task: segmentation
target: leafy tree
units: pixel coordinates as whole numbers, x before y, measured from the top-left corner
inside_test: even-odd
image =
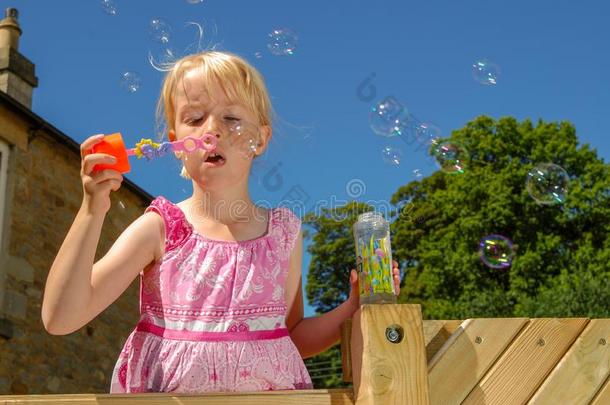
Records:
[[[399,188],[390,199],[399,211],[391,223],[393,257],[400,262],[404,274],[399,302],[421,303],[425,317],[433,319],[464,319],[470,317],[501,317],[505,316],[548,317],[575,316],[610,317],[610,167],[587,144],[579,145],[575,129],[570,123],[520,122],[513,118],[492,119],[488,117],[479,117],[444,140],[462,144],[471,155],[462,174],[450,174],[439,171],[419,181],[413,181]],[[346,206],[306,216],[304,223],[310,227],[305,234],[313,241],[307,249],[312,256],[306,289],[309,302],[319,312],[326,312],[345,300],[349,292],[348,271],[355,266],[352,225],[359,213],[373,209],[365,204],[353,202]],[[528,172],[538,164],[552,162],[564,168],[570,177],[567,199],[562,205],[540,205],[527,193],[526,180]],[[487,268],[479,258],[478,245],[483,236],[500,233],[515,242],[515,256],[509,269]],[[334,358],[340,364],[336,347],[323,356]],[[320,386],[332,386],[335,382],[328,380]]]

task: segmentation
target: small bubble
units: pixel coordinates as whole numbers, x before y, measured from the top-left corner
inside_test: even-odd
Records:
[[[125,208],[125,204],[120,200],[119,199],[118,204],[119,208],[122,210],[126,209]]]
[[[472,66],[472,70],[473,78],[478,82],[485,85],[496,85],[498,79],[500,75],[500,70],[499,66],[492,62],[486,59],[478,59]]]
[[[414,177],[419,178],[421,178],[423,176],[420,169],[417,169],[413,170],[413,173]]]
[[[393,165],[398,166],[401,162],[402,156],[402,152],[399,148],[395,148],[387,146],[382,149],[382,153],[384,162]]]
[[[287,28],[277,28],[268,34],[268,40],[267,47],[272,54],[278,56],[289,56],[294,54],[298,41],[297,35],[291,30]]]
[[[503,269],[511,266],[514,255],[514,250],[512,241],[508,238],[502,235],[492,234],[493,235],[488,235],[481,239],[479,243],[479,255],[482,262],[488,267],[496,269]]]
[[[139,74],[135,72],[129,72],[129,71],[122,74],[121,77],[120,84],[123,89],[130,93],[134,93],[138,91],[141,85],[141,80]]]
[[[567,173],[562,167],[552,163],[541,163],[528,172],[526,184],[526,188],[529,194],[538,204],[545,205],[561,204],[565,202],[567,196],[569,177]]]
[[[114,16],[118,15],[118,10],[114,1],[115,0],[101,0],[101,2],[100,3],[105,13],[109,15]]]
[[[165,44],[169,43],[171,35],[171,26],[166,22],[162,19],[158,18],[155,18],[150,21],[149,26],[149,34],[151,38],[155,41],[160,43]]]
[[[194,5],[200,4],[204,2],[204,0],[186,0],[187,3]]]
[[[257,59],[261,59],[263,57],[263,53],[259,51],[258,51],[254,53],[255,58]]]
[[[467,150],[459,143],[455,142],[447,141],[438,144],[434,144],[433,149],[433,154],[442,171],[449,174],[464,173],[469,157]]]

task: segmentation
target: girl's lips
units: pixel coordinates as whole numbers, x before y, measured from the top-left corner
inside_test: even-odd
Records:
[[[213,162],[209,161],[211,162],[204,161],[204,166],[206,167],[215,168],[219,167],[224,166],[225,162],[227,162],[223,159],[218,160],[220,161]]]

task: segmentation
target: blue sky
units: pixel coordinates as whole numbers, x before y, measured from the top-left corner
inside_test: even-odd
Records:
[[[2,9],[16,6],[23,31],[19,50],[35,64],[40,86],[35,91],[32,110],[80,143],[91,134],[121,131],[128,144],[155,135],[154,114],[162,76],[149,65],[148,54],[160,48],[149,36],[149,22],[160,17],[172,27],[170,44],[180,53],[197,40],[196,30],[187,21],[204,25],[203,45],[234,52],[248,59],[264,75],[280,120],[269,152],[255,167],[251,183],[252,198],[275,204],[297,188],[310,207],[317,201],[348,200],[346,186],[355,180],[364,186],[358,200],[387,201],[398,187],[416,178],[412,172],[418,168],[424,176],[437,170],[416,147],[375,135],[368,124],[368,111],[375,101],[392,95],[419,120],[436,124],[445,136],[479,115],[572,121],[582,143],[589,143],[607,163],[610,157],[610,144],[607,121],[610,116],[610,53],[608,49],[610,5],[602,0],[579,2],[562,0],[514,1],[471,0],[453,1],[255,1],[207,0],[195,5],[183,0],[115,0],[117,15],[106,14],[99,0],[1,0]],[[150,162],[132,160],[132,171],[125,176],[153,195],[163,195],[175,202],[188,198],[192,185],[178,176],[179,164],[172,157]],[[267,49],[267,33],[284,26],[299,35],[293,56],[273,56]],[[495,62],[501,71],[495,86],[480,85],[471,75],[471,65],[481,57]],[[130,94],[119,85],[122,73],[135,71],[142,81],[139,90]],[[386,146],[403,149],[399,166],[383,162],[381,150]],[[368,77],[376,96],[371,100],[357,89]],[[305,254],[304,278],[310,258]]]

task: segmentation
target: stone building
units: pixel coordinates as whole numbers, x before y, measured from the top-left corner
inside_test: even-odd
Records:
[[[0,135],[0,394],[87,393],[108,393],[112,368],[125,339],[138,320],[138,280],[112,305],[84,328],[67,336],[52,336],[45,331],[41,319],[42,294],[49,269],[80,206],[83,194],[80,173],[80,145],[31,110],[33,90],[38,84],[34,64],[18,52],[21,33],[17,10],[7,8],[5,18],[0,21]],[[125,178],[120,189],[111,194],[113,205],[106,217],[95,260],[101,258],[124,229],[144,211],[153,197]]]

